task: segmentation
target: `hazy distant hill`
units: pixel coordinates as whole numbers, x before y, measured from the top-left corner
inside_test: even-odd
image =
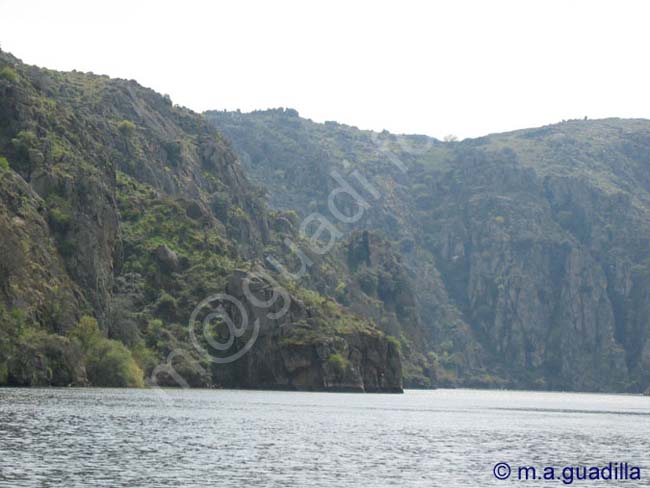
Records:
[[[574,121],[458,142],[443,142],[422,136],[396,136],[385,132],[378,134],[335,123],[319,124],[299,117],[297,111],[279,109],[249,113],[207,112],[207,117],[230,141],[252,180],[267,187],[272,207],[295,211],[303,217],[315,211],[331,217],[327,196],[341,184],[332,175],[333,170],[344,176],[369,205],[359,222],[338,225],[351,241],[348,251],[354,258],[344,285],[360,292],[336,298],[377,319],[378,324],[401,339],[408,383],[504,386],[584,390],[639,391],[650,386],[650,120]],[[353,198],[338,194],[338,205],[352,215],[359,209]],[[381,195],[376,199],[353,173],[356,169]]]

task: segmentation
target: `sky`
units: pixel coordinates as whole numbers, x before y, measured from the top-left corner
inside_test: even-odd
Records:
[[[650,117],[650,66],[648,62],[650,2],[625,0],[430,1],[247,0],[229,1],[70,1],[0,0],[0,46],[25,62],[54,69],[87,71],[135,80],[171,97],[174,103],[196,110],[222,109],[247,111],[275,107],[289,107],[318,122],[333,120],[366,129],[425,134],[441,138],[450,133],[462,138],[553,123],[572,118]]]

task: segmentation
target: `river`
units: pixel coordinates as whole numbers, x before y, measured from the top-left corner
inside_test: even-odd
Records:
[[[565,466],[602,468],[613,462],[639,467],[641,480],[573,480],[573,486],[646,487],[650,485],[650,398],[629,395],[463,390],[408,391],[403,395],[210,390],[30,389],[0,389],[0,487],[335,487],[453,487],[512,486],[513,481],[522,486],[566,486],[569,477],[548,481],[517,481],[520,466],[536,466],[538,476],[545,467],[557,468],[558,477]],[[495,479],[496,463],[508,463],[511,471],[508,481]],[[501,464],[496,474],[506,476],[507,468]]]

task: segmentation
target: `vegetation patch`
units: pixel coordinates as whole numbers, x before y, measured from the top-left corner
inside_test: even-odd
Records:
[[[0,69],[0,77],[4,79],[12,82],[16,82],[18,78],[17,72],[11,67],[9,66],[5,66],[1,68]]]
[[[342,376],[348,368],[349,364],[349,359],[345,358],[339,353],[333,353],[328,357],[327,362],[328,365],[337,376]]]
[[[101,333],[96,320],[90,317],[86,316],[81,318],[77,326],[70,331],[69,337],[78,342],[81,348],[86,365],[89,380],[94,386],[113,387],[144,387],[143,372],[134,359],[128,348],[121,342],[105,338]]]

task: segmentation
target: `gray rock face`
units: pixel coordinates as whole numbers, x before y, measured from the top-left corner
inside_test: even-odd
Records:
[[[454,290],[454,298],[461,303],[468,320],[483,339],[482,347],[505,359],[511,368],[537,376],[540,387],[585,389],[598,389],[606,385],[607,389],[624,389],[628,374],[624,350],[617,342],[614,312],[609,296],[606,275],[597,260],[575,236],[565,234],[554,220],[547,203],[540,197],[541,187],[533,187],[527,203],[515,198],[504,199],[497,195],[514,192],[517,184],[531,185],[537,179],[533,177],[517,183],[510,181],[506,183],[489,182],[494,193],[468,203],[463,191],[445,196],[440,203],[450,210],[434,251],[443,259],[442,273],[450,281],[461,278],[465,288]],[[476,178],[485,180],[490,177],[478,168]]]
[[[0,222],[0,297],[5,298],[0,303],[0,314],[3,308],[19,308],[25,320],[40,320],[47,326],[47,330],[58,333],[65,333],[75,324],[86,304],[80,289],[67,273],[65,263],[58,253],[55,244],[51,239],[43,200],[30,187],[24,180],[14,173],[7,171],[0,173]]]
[[[424,369],[434,370],[439,385],[458,385],[642,392],[650,382],[650,255],[650,122],[643,120],[576,121],[448,144],[427,137],[378,134],[339,124],[317,124],[280,109],[245,114],[209,112],[205,116],[229,137],[252,178],[267,185],[272,206],[294,210],[304,216],[314,210],[329,216],[328,196],[339,184],[331,175],[332,171],[348,174],[348,182],[370,203],[361,220],[341,227],[355,244],[353,255],[367,259],[369,255],[355,234],[370,230],[392,242],[408,278],[406,288],[414,291],[414,319],[378,322],[385,330],[404,339],[409,355],[425,358],[409,363],[408,378],[424,384]],[[352,173],[358,170],[381,196],[375,200]],[[380,313],[389,317],[395,300],[380,300]],[[361,310],[366,307],[367,299],[359,294],[348,306]],[[361,266],[373,268],[372,259]],[[394,162],[407,169],[403,173]]]
[[[251,328],[253,323],[259,321],[259,337],[248,353],[234,363],[215,366],[215,374],[222,386],[252,388],[365,392],[402,392],[402,377],[400,356],[398,346],[372,328],[360,326],[354,330],[324,332],[319,322],[331,320],[329,316],[320,316],[319,311],[302,302],[299,298],[292,295],[287,313],[278,318],[273,317],[280,312],[284,304],[280,301],[272,307],[262,308],[251,305],[244,292],[243,281],[248,274],[239,271],[229,282],[226,292],[245,305]],[[250,290],[262,302],[272,301],[273,295],[270,284],[260,277],[251,281]],[[244,337],[240,342],[240,348],[247,341]]]

